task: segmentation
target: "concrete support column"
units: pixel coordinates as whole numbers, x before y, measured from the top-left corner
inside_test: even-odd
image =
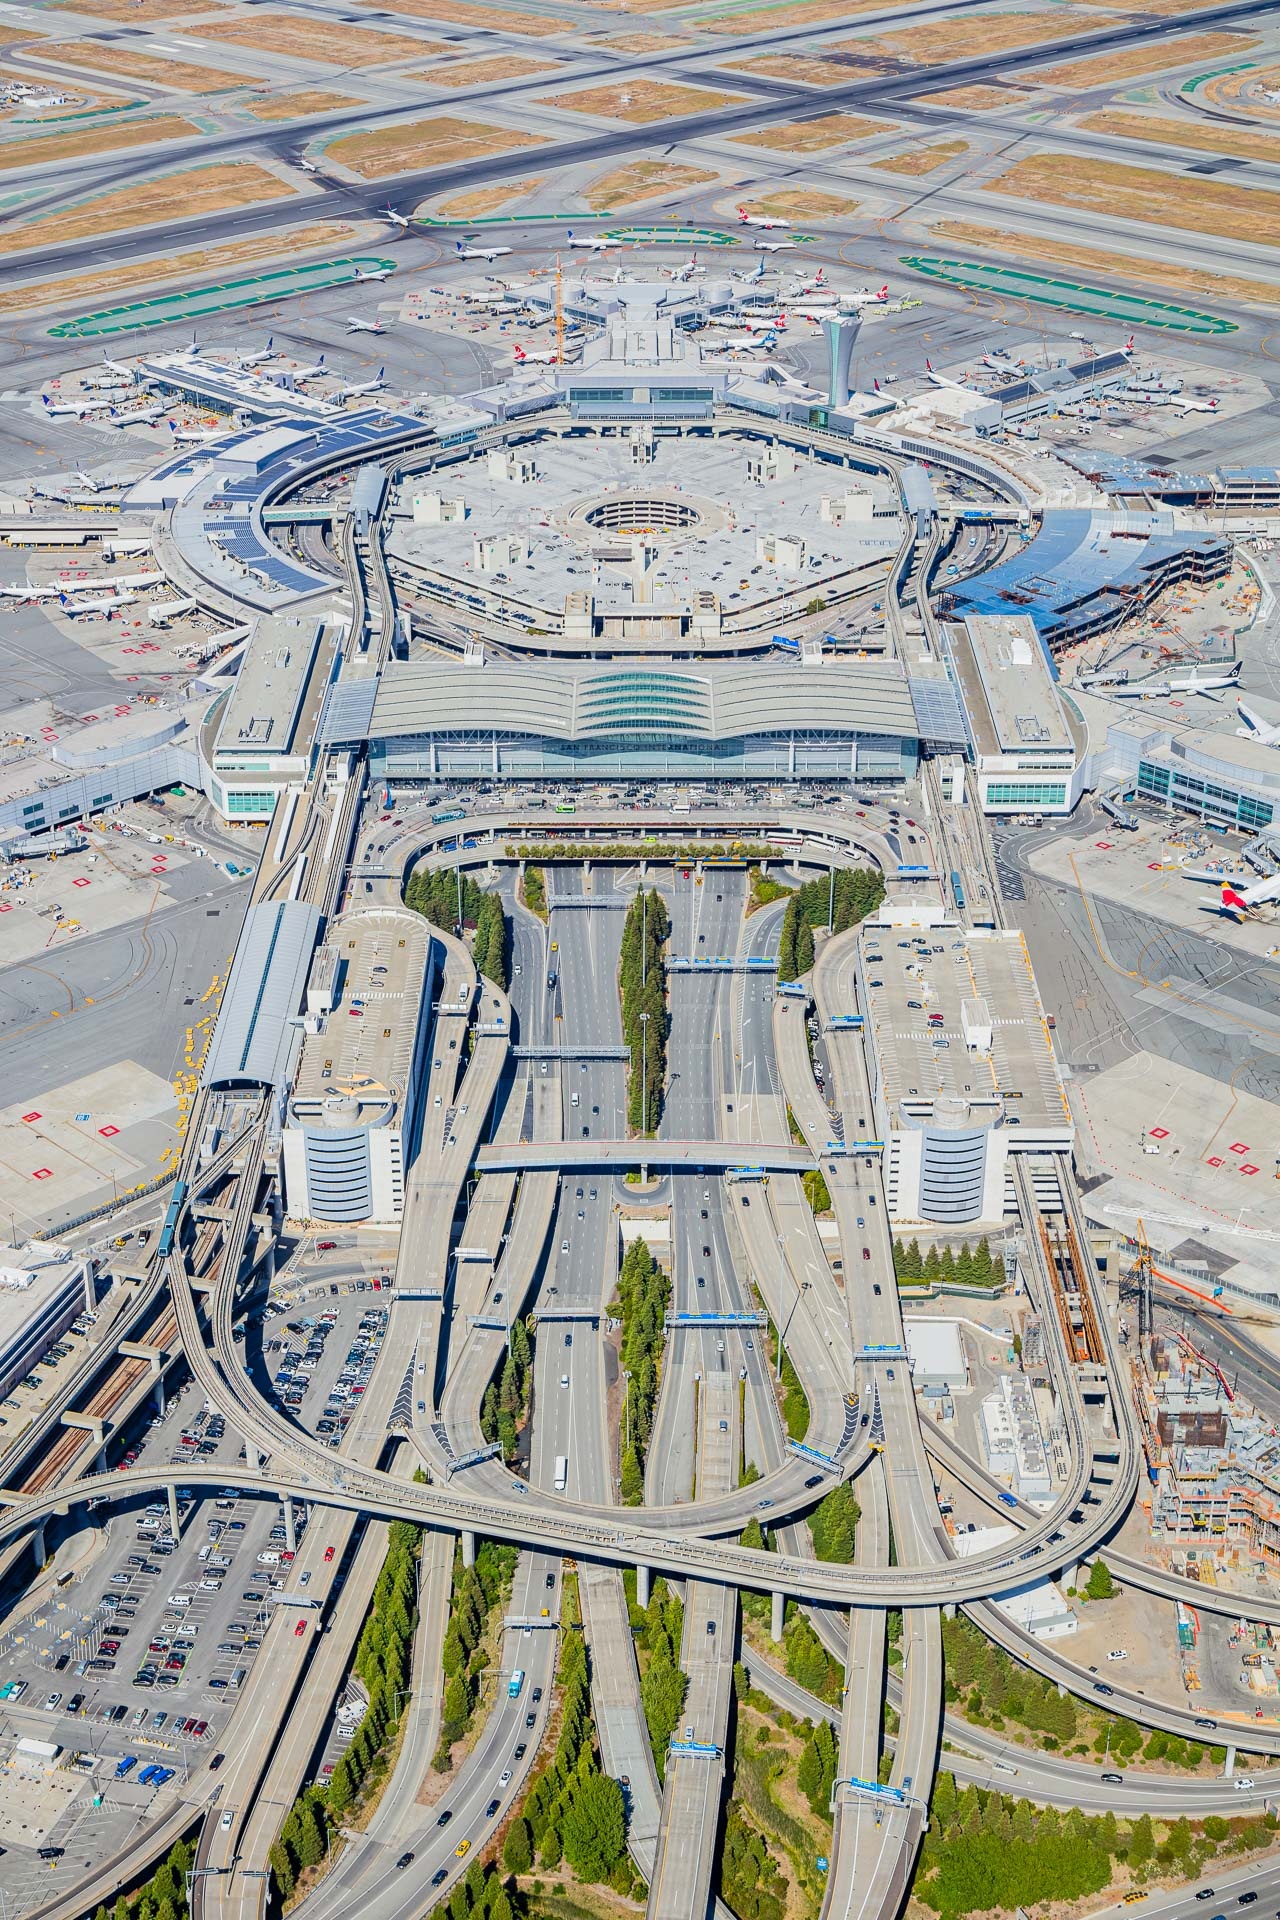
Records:
[[[286,1540],[286,1547],[289,1552],[297,1554],[297,1542],[295,1512],[292,1498],[286,1498],[282,1504],[282,1516],[284,1521]]]
[[[86,1312],[93,1312],[96,1307],[96,1284],[92,1261],[86,1261],[84,1272],[84,1308]]]
[[[180,1532],[180,1517],[176,1486],[171,1483],[167,1490],[169,1522],[170,1531],[175,1540],[179,1538]]]
[[[43,1568],[47,1559],[46,1548],[45,1525],[42,1521],[34,1530],[32,1536],[32,1546],[36,1572],[39,1573]],[[1234,1756],[1234,1748],[1231,1755]]]
[[[1062,1570],[1061,1579],[1063,1587],[1070,1589],[1079,1585],[1080,1568],[1078,1563],[1072,1562]]]
[[[251,1471],[258,1472],[261,1466],[261,1456],[255,1443],[246,1439],[245,1445],[246,1453],[246,1462]]]
[[[651,1569],[646,1565],[638,1565],[636,1570],[637,1576],[637,1605],[642,1608],[646,1608],[650,1605],[651,1589]]]
[[[461,1535],[463,1564],[465,1568],[474,1567],[476,1554],[476,1538],[474,1530],[468,1529],[463,1529]]]
[[[166,1409],[165,1384],[163,1375],[158,1375],[155,1382],[152,1397],[155,1410],[158,1417],[163,1417]]]
[[[1227,1746],[1223,1772],[1225,1778],[1232,1778],[1234,1774],[1236,1761],[1236,1747],[1233,1743]]]
[[[772,1601],[771,1622],[770,1631],[773,1642],[780,1642],[783,1637],[786,1595],[781,1592],[774,1592],[771,1597]]]
[[[944,1604],[943,1612],[946,1619],[954,1619],[956,1616],[956,1604],[953,1602]]]

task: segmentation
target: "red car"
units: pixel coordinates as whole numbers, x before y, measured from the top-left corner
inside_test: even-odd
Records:
[[[299,1619],[296,1624],[294,1632],[296,1637],[300,1637],[304,1635],[306,1631],[306,1623],[304,1619]]]
[[[321,1253],[336,1250],[336,1242],[332,1240],[324,1240],[316,1243],[316,1252]]]
[[[335,1556],[335,1546],[331,1545],[326,1548],[324,1555],[324,1561],[327,1563],[332,1561]]]
[[[202,1738],[208,1730],[208,1722],[205,1720],[198,1720],[194,1725],[192,1732],[192,1738]]]

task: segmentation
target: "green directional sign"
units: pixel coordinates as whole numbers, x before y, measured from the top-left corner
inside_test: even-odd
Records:
[[[899,257],[903,267],[948,284],[1078,313],[1121,326],[1146,326],[1189,334],[1222,335],[1238,330],[1236,324],[1212,314],[1117,289],[1052,277],[1032,270],[935,256],[908,255]]]

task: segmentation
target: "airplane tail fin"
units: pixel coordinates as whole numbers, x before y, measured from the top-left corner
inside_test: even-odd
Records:
[[[887,299],[889,291],[888,284],[886,283],[878,290],[877,297],[878,301]]]
[[[1233,913],[1247,912],[1247,904],[1243,897],[1228,884],[1224,883],[1221,890],[1221,904],[1224,910]]]

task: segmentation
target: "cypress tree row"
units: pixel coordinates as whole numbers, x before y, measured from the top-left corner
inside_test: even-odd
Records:
[[[620,1467],[622,1501],[635,1506],[643,1501],[643,1471],[657,1397],[666,1311],[670,1296],[669,1278],[638,1237],[626,1250],[619,1277],[617,1298],[624,1329],[621,1345],[621,1365],[631,1378],[627,1381]]]
[[[660,1119],[666,1072],[666,1048],[669,1026],[663,949],[670,932],[669,915],[660,894],[654,889],[647,894],[638,893],[627,915],[622,938],[620,973],[623,1035],[631,1051],[628,1118],[633,1131],[653,1133]]]
[[[461,876],[450,870],[418,868],[412,875],[405,889],[405,904],[437,927],[450,933],[459,929],[459,906],[461,902],[461,925],[474,927],[473,956],[478,972],[505,991],[509,977],[509,931],[499,895],[483,890],[470,876]]]
[[[877,908],[885,895],[882,875],[874,869],[839,869],[833,877],[808,882],[793,893],[784,911],[779,943],[778,976],[780,980],[796,980],[811,969],[814,958],[813,929],[826,926],[830,913],[832,932],[841,932],[859,923]]]

